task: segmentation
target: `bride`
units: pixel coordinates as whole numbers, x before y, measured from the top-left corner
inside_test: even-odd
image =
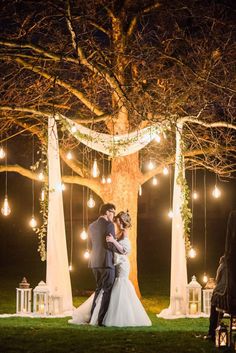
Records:
[[[131,225],[131,220],[128,212],[121,211],[114,219],[116,231],[116,240],[111,236],[107,236],[106,240],[113,243],[118,250],[125,254],[121,254],[115,253],[116,278],[112,289],[110,301],[108,309],[103,321],[103,326],[115,326],[119,327],[138,326],[151,326],[151,322],[141,303],[129,278],[130,265],[128,255],[131,249],[127,230]],[[101,303],[103,292],[101,291],[98,296],[96,302],[96,306],[90,319],[90,314],[94,296],[93,294],[80,306],[73,312],[72,319],[68,323],[77,324],[83,324],[88,323],[95,326],[97,323],[98,314]]]

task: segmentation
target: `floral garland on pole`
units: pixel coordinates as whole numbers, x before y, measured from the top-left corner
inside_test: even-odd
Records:
[[[47,234],[48,214],[48,192],[49,194],[48,186],[48,182],[45,182],[41,190],[40,207],[40,212],[42,216],[43,221],[40,227],[36,227],[35,232],[38,236],[38,241],[39,241],[37,250],[40,254],[41,261],[45,261],[46,259],[46,244],[45,239]],[[46,146],[42,145],[41,150],[41,156],[42,156],[38,163],[38,165],[41,161],[41,164],[44,168],[44,173],[46,180],[48,176],[47,154]]]
[[[190,207],[189,209],[190,194],[190,190],[189,188],[183,171],[184,171],[183,153],[186,149],[186,147],[183,141],[181,139],[181,155],[179,159],[179,173],[177,177],[177,184],[180,185],[182,192],[182,203],[180,209],[181,216],[183,221],[184,229],[185,248],[186,252],[186,256],[191,248],[190,237],[190,225],[192,217],[192,213]]]

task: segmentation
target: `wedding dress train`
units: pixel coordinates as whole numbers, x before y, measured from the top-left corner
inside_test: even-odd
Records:
[[[106,314],[102,323],[106,326],[126,327],[133,326],[151,326],[151,322],[134,289],[133,285],[129,279],[130,263],[127,255],[115,254],[116,274],[116,278],[112,290],[109,306]],[[103,292],[101,291],[97,297],[96,304],[91,320],[90,315],[94,294],[93,294],[80,306],[73,312],[72,318],[68,323],[77,324],[83,324],[88,323],[95,326],[97,323],[98,313],[100,308]],[[125,248],[127,254],[130,250],[130,244],[129,239],[126,237],[118,242]]]

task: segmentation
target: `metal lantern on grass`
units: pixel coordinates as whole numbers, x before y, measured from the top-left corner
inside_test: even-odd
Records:
[[[191,281],[187,286],[187,315],[196,316],[200,314],[201,312],[201,285],[197,282],[196,277],[197,276],[192,276],[192,280]]]
[[[211,299],[213,292],[213,291],[215,287],[215,283],[214,278],[209,278],[204,288],[203,289],[203,312],[208,315],[210,315],[211,305]]]
[[[16,313],[19,314],[27,314],[31,313],[31,302],[32,292],[32,288],[28,288],[30,287],[30,284],[28,283],[26,278],[24,277],[19,285],[19,288],[16,288]]]
[[[63,310],[62,309],[62,297],[59,295],[51,295],[49,298],[49,313],[52,315],[57,315],[61,314]]]
[[[229,345],[229,333],[226,325],[225,325],[222,321],[216,329],[215,332],[215,346],[219,348],[222,347],[228,347]]]
[[[34,293],[34,303],[33,312],[38,315],[48,315],[49,311],[49,290],[45,282],[41,281],[40,281],[38,285],[38,286],[35,287],[33,291]]]

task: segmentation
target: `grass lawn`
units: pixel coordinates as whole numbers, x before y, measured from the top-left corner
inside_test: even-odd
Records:
[[[159,295],[152,293],[155,286],[149,284],[150,280],[146,279],[149,285],[145,286],[144,294],[142,301],[152,321],[153,327],[125,328],[111,328],[69,325],[67,322],[69,318],[51,319],[37,319],[13,317],[0,319],[0,353],[37,353],[61,352],[70,353],[94,353],[102,352],[104,353],[131,352],[144,353],[161,352],[159,353],[172,352],[186,353],[189,352],[216,352],[218,351],[211,342],[205,341],[198,335],[203,335],[207,332],[208,324],[208,319],[189,319],[167,320],[157,318],[155,314],[168,305],[168,296],[161,291]],[[4,280],[4,288],[0,294],[0,313],[10,313],[15,311],[15,290],[11,280]],[[84,297],[74,297],[74,305],[77,306],[87,298]]]

